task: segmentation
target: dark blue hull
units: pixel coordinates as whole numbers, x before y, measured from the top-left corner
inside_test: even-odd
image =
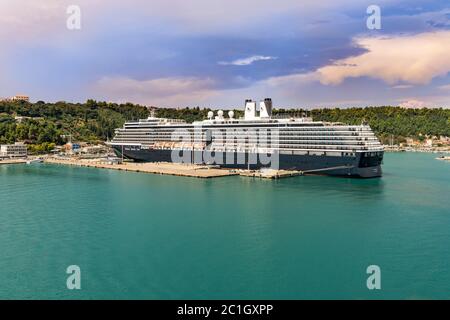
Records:
[[[382,175],[381,164],[383,157],[383,152],[372,152],[370,153],[358,153],[354,156],[334,156],[330,155],[296,154],[280,154],[277,163],[276,168],[286,170],[299,170],[307,173],[359,177],[364,178],[379,177]],[[144,149],[138,146],[120,146],[114,145],[113,147],[118,156],[122,157],[122,148],[124,157],[139,162],[175,162],[196,163],[201,164],[210,163],[211,156],[216,156],[208,151],[186,151],[184,161],[173,157],[172,150],[152,149]],[[225,168],[248,169],[258,169],[266,167],[271,167],[271,164],[261,163],[259,155],[253,154],[232,152],[223,155],[223,160],[215,163]]]

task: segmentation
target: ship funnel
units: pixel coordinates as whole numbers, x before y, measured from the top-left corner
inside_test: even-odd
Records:
[[[253,101],[249,99],[248,98],[245,102],[245,120],[252,120],[256,118],[256,102]]]
[[[260,117],[263,118],[267,118],[271,117],[272,113],[272,100],[269,98],[267,98],[260,102]]]

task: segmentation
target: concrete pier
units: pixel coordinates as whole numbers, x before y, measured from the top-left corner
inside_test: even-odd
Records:
[[[0,160],[0,165],[5,164],[22,164],[27,163],[27,160],[25,159],[9,159],[5,160]]]
[[[142,163],[126,162],[118,164],[114,164],[110,163],[104,159],[80,159],[72,158],[68,159],[52,157],[43,157],[44,163],[82,167],[87,167],[125,171],[180,176],[202,178],[210,178],[230,176],[239,176],[267,179],[277,179],[296,176],[303,175],[303,172],[299,171],[275,170],[271,169],[253,170],[246,170],[228,169],[203,165],[157,162],[159,163]],[[27,159],[10,159],[6,160],[1,160],[0,164],[23,164],[27,163]]]
[[[264,169],[260,170],[242,170],[238,172],[241,176],[257,178],[268,179],[277,179],[289,177],[299,176],[304,175],[302,171],[277,170],[270,169]]]
[[[54,164],[69,165],[83,167],[89,167],[107,169],[126,171],[159,174],[203,178],[207,178],[231,176],[240,174],[230,169],[213,168],[203,165],[182,164],[174,163],[133,163],[111,164],[103,163],[100,161],[91,161],[71,159],[69,160],[53,158],[47,158],[43,162]]]

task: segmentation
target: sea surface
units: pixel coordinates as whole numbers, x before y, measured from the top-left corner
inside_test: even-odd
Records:
[[[208,180],[46,164],[0,166],[0,298],[55,299],[308,299],[320,298],[333,299],[450,298],[450,162],[435,160],[436,154],[407,153],[387,153],[385,157],[383,178],[367,180],[318,176],[295,177],[274,181],[240,177],[227,177]],[[366,269],[369,265],[378,265],[381,271],[381,290],[368,290]],[[68,290],[66,268],[75,264],[81,269],[81,290]]]

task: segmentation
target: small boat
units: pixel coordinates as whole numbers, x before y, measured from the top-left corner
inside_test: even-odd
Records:
[[[441,156],[435,159],[439,160],[443,160],[450,161],[450,156]]]
[[[42,163],[43,161],[43,159],[39,158],[35,158],[37,159],[27,160],[27,164],[29,164]]]

